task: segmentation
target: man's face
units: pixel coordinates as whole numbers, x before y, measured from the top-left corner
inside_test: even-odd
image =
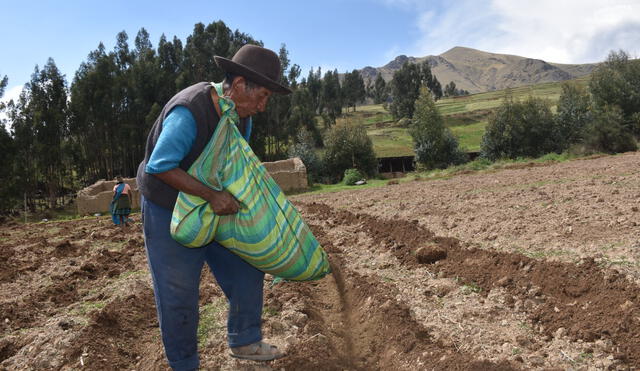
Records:
[[[240,118],[245,118],[265,111],[268,100],[271,95],[271,91],[261,86],[257,86],[252,89],[247,87],[246,80],[242,77],[241,77],[234,80],[233,87],[230,96],[235,103],[238,114]]]

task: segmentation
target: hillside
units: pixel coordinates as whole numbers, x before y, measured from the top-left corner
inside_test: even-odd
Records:
[[[464,96],[444,98],[437,101],[436,105],[444,118],[446,126],[450,128],[462,147],[467,151],[475,152],[480,150],[480,144],[486,125],[491,114],[502,102],[507,92],[503,90],[498,90]],[[379,157],[414,156],[413,143],[406,127],[400,127],[388,111],[384,109],[382,105],[367,105],[358,107],[357,111],[345,113],[337,121],[348,123],[365,125],[369,136],[373,142],[375,153]],[[510,89],[509,93],[515,100],[523,100],[530,96],[549,100],[553,111],[561,92],[562,82],[550,82],[518,87]],[[571,81],[583,86],[588,85],[589,77],[582,77]]]
[[[403,55],[399,56],[384,66],[376,68],[367,66],[360,71],[365,79],[374,79],[380,73],[386,81],[390,81],[393,75],[405,62],[418,63],[428,60],[435,75],[443,86],[453,81],[459,89],[467,90],[472,93],[485,92],[549,82],[555,82],[573,79],[590,74],[598,64],[583,64],[577,65],[552,63],[541,60],[512,55],[491,53],[464,47],[455,47],[437,56],[429,56],[417,58]]]

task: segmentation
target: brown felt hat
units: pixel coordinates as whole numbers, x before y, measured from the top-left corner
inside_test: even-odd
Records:
[[[245,77],[247,79],[276,93],[285,94],[291,93],[290,89],[280,84],[279,79],[281,71],[281,66],[279,58],[273,51],[256,45],[246,44],[238,50],[231,60],[220,56],[214,56],[215,63],[226,72]]]

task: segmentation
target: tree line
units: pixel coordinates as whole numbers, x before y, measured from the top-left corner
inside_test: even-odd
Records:
[[[87,56],[69,83],[50,57],[42,68],[36,65],[30,79],[25,85],[18,99],[0,107],[7,114],[7,120],[0,125],[0,149],[5,153],[0,176],[0,213],[22,207],[23,197],[31,210],[35,209],[38,200],[47,199],[46,206],[53,208],[69,199],[64,197],[99,179],[113,179],[115,175],[134,176],[143,157],[146,136],[165,103],[178,91],[198,81],[221,81],[225,74],[214,62],[213,55],[231,58],[240,47],[248,43],[263,45],[261,41],[238,30],[232,31],[222,20],[207,24],[197,23],[185,42],[174,36],[171,40],[163,34],[154,48],[146,29],[141,28],[132,41],[124,30],[117,34],[114,50],[107,50],[102,42]],[[290,147],[299,141],[298,134],[302,128],[310,134],[316,147],[323,145],[322,131],[333,126],[345,109],[353,109],[367,97],[367,91],[362,77],[357,69],[340,76],[337,70],[322,72],[320,68],[312,69],[305,78],[299,66],[289,61],[288,52],[284,43],[278,52],[282,65],[282,83],[293,90],[293,95],[274,95],[265,112],[254,117],[254,131],[250,145],[263,162],[287,158]],[[0,97],[4,94],[9,79],[5,75],[0,81]]]

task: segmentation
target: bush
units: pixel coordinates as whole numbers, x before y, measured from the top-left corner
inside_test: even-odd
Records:
[[[355,185],[356,182],[363,179],[364,178],[362,174],[356,169],[351,168],[353,169],[349,169],[345,170],[344,174],[343,183],[346,185]]]
[[[589,85],[589,89],[592,95],[596,107],[603,111],[610,106],[616,106],[620,107],[621,113],[625,120],[622,124],[636,135],[640,135],[640,127],[634,125],[633,115],[640,112],[640,60],[630,60],[627,54],[622,50],[618,52],[613,51],[609,54],[608,58],[592,75]]]
[[[575,83],[563,83],[562,90],[557,106],[556,123],[559,134],[560,147],[565,150],[572,145],[580,142],[583,138],[585,129],[590,123],[592,119],[592,115],[590,109],[590,97],[586,90]]]
[[[367,135],[365,127],[361,125],[338,124],[331,128],[327,135],[325,142],[325,150],[324,161],[325,173],[331,180],[336,182],[340,180],[346,170],[352,168],[358,169],[362,173],[371,177],[377,175],[378,163],[373,148],[371,140]]]
[[[421,90],[419,98],[415,103],[415,115],[408,133],[413,137],[416,159],[425,169],[445,168],[451,165],[461,164],[467,160],[466,154],[460,150],[457,141],[448,128],[445,127],[443,119],[436,106],[431,94],[424,86]]]
[[[550,109],[550,103],[544,99],[530,97],[523,102],[514,101],[511,97],[507,97],[489,120],[481,145],[481,155],[491,160],[504,158],[537,157],[544,154],[561,150],[563,144],[556,139],[559,135],[559,130]]]
[[[622,110],[617,106],[613,106],[597,112],[592,123],[587,129],[585,136],[585,146],[587,151],[594,152],[617,153],[637,150],[637,145],[630,131],[624,125],[625,120]]]
[[[306,167],[308,179],[312,183],[320,180],[322,166],[322,162],[320,158],[317,154],[314,147],[315,140],[312,133],[304,128],[302,128],[296,137],[296,143],[289,147],[288,154],[288,158],[299,157]]]

